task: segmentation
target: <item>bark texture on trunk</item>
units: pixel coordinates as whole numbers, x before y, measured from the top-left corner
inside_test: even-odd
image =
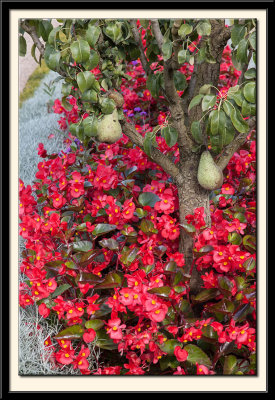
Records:
[[[209,192],[200,186],[197,180],[197,173],[200,155],[196,153],[189,152],[186,156],[183,168],[182,168],[181,173],[183,177],[183,184],[177,185],[178,191],[179,203],[180,223],[186,223],[185,215],[193,214],[195,208],[204,207],[206,225],[211,226],[211,221],[209,203]],[[194,249],[193,237],[182,228],[181,229],[179,251],[184,254],[186,266],[185,268],[187,273],[189,273],[191,269],[193,261],[193,247]],[[202,281],[195,267],[194,269],[193,267],[191,276],[190,287],[191,292],[195,293],[199,291]]]

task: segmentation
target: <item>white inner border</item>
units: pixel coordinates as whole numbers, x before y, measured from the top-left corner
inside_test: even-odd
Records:
[[[10,109],[12,113],[10,120],[11,131],[10,162],[11,179],[10,186],[10,292],[10,344],[10,391],[64,391],[68,392],[97,391],[138,391],[174,392],[197,391],[201,392],[216,391],[236,392],[249,391],[263,392],[267,390],[266,359],[267,350],[266,343],[266,180],[266,141],[267,137],[266,112],[266,45],[267,41],[266,32],[266,10],[260,10],[155,10],[90,10],[37,10],[10,10],[10,63],[11,67],[10,84]],[[135,376],[119,377],[112,376],[66,377],[24,377],[18,376],[18,234],[18,106],[19,99],[18,70],[18,22],[19,18],[166,18],[257,18],[258,51],[257,58],[258,79],[257,83],[258,99],[258,113],[257,166],[258,180],[257,184],[258,198],[258,206],[257,225],[258,232],[257,255],[258,260],[257,289],[257,342],[258,376],[243,377],[201,376],[186,376],[152,377]]]

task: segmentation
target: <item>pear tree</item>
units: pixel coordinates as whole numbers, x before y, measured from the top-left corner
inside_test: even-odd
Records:
[[[209,200],[211,191],[221,188],[223,181],[223,172],[232,156],[245,142],[250,131],[255,128],[256,102],[256,22],[252,19],[236,20],[228,27],[223,19],[144,19],[139,21],[132,19],[58,19],[58,27],[53,27],[52,20],[37,20],[24,19],[20,21],[19,43],[21,56],[26,53],[26,44],[25,35],[30,35],[33,41],[32,53],[36,58],[36,49],[40,55],[38,62],[43,58],[50,69],[57,72],[62,80],[62,104],[66,109],[71,107],[66,98],[71,94],[79,93],[79,104],[82,114],[88,113],[89,117],[82,120],[80,124],[72,124],[69,129],[87,148],[92,140],[108,143],[115,143],[124,134],[168,174],[178,189],[179,209],[181,231],[179,251],[184,253],[186,262],[186,274],[190,273],[193,259],[193,239],[188,230],[185,217],[199,207],[204,207],[206,224],[211,225]],[[146,79],[146,85],[156,102],[164,99],[169,114],[165,127],[158,126],[144,137],[137,132],[134,125],[126,119],[122,108],[124,101],[120,89],[123,79],[132,79],[126,73],[127,62],[140,59]],[[234,65],[241,73],[238,83],[224,95],[217,89],[223,50],[230,40],[232,50],[232,58]],[[159,149],[156,144],[157,135],[163,136],[168,145],[177,143],[179,151],[179,162],[175,163],[173,159]],[[192,78],[188,81],[178,70],[187,62],[193,66]],[[191,280],[192,291],[196,292],[200,285],[200,278],[197,271],[193,268]],[[141,37],[142,28],[146,29],[146,49]],[[96,79],[91,70],[97,67],[100,71],[100,78]],[[196,43],[194,52],[189,49],[192,43]],[[158,69],[153,68],[158,62]]]

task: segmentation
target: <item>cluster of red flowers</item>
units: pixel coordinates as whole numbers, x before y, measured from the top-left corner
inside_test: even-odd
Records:
[[[168,175],[125,136],[114,144],[93,144],[87,157],[80,142],[69,134],[66,140],[69,146],[67,151],[48,156],[43,144],[39,144],[38,153],[44,160],[39,163],[34,185],[26,187],[20,179],[19,187],[20,234],[26,241],[20,270],[26,277],[26,282],[20,284],[19,302],[22,307],[37,303],[40,315],[46,318],[52,313],[57,314],[65,329],[56,337],[46,339],[52,346],[56,366],[71,365],[83,374],[106,375],[139,375],[155,373],[153,367],[159,363],[162,369],[170,368],[170,373],[176,375],[190,374],[190,365],[195,368],[194,375],[222,373],[208,359],[214,353],[211,345],[231,343],[248,354],[255,352],[255,188],[255,140],[252,132],[243,149],[234,155],[227,168],[224,185],[211,196],[212,227],[205,230],[204,209],[200,207],[186,217],[186,224],[193,227],[195,267],[202,272],[203,290],[194,300],[189,298],[189,282],[183,271],[185,263],[184,254],[178,252],[180,230],[178,214],[178,199],[176,186],[171,183]],[[148,89],[140,90],[145,82],[141,63],[129,63],[130,82],[125,80],[121,88],[125,98],[124,111],[127,116],[138,113],[137,131],[143,135],[157,124],[163,125],[168,115],[165,109],[159,111]],[[69,124],[79,121],[79,110],[77,99],[71,96],[69,101],[74,106],[69,112],[56,99],[53,112],[64,115],[59,121],[60,128],[65,130]],[[232,66],[228,47],[226,48],[221,73],[222,85],[232,86],[240,74]],[[89,368],[90,349],[86,345],[92,342],[101,349],[105,365],[94,371]],[[170,149],[162,137],[156,137],[160,150],[178,157],[177,144]],[[194,318],[191,304],[202,304],[201,319]],[[112,366],[104,353],[115,349],[117,353]],[[186,63],[181,69],[189,79],[193,67]],[[199,363],[188,357],[190,351],[200,351]],[[252,374],[255,368],[245,363],[241,373]],[[210,345],[203,351],[199,346],[203,340]],[[75,349],[80,340],[81,349]]]

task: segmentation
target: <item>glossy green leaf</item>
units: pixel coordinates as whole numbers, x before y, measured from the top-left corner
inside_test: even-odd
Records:
[[[54,337],[54,338],[59,340],[63,339],[68,340],[80,339],[83,335],[85,331],[83,327],[80,325],[74,325],[70,327],[63,330]]]
[[[155,193],[149,192],[143,192],[145,193],[141,193],[138,198],[139,203],[143,206],[147,206],[154,207],[155,203],[159,201],[160,201],[159,195],[158,197]]]
[[[226,124],[226,117],[225,112],[221,109],[219,110],[213,110],[209,116],[210,122],[211,135],[215,136],[221,133],[222,134],[225,128]]]
[[[77,64],[80,64],[85,62],[88,61],[90,54],[90,48],[89,43],[85,40],[81,39],[72,43],[70,47],[73,59],[74,59]]]
[[[69,124],[69,130],[72,135],[75,136],[81,140],[83,139],[84,130],[82,124],[79,123]]]
[[[84,284],[87,283],[94,284],[99,283],[102,281],[102,277],[101,279],[98,275],[91,274],[93,273],[88,273],[80,271],[80,275],[79,273],[76,278],[75,277],[76,282],[80,282]],[[91,261],[88,262],[91,263]]]
[[[95,115],[93,114],[83,120],[83,127],[85,136],[92,137],[92,136],[96,136],[98,131],[98,121]]]
[[[246,33],[246,27],[245,25],[235,24],[232,29],[231,32],[231,38],[233,46],[236,47],[243,38],[244,40],[244,37]]]
[[[103,98],[100,104],[101,108],[103,114],[112,114],[116,107],[114,100],[107,98]]]
[[[152,149],[153,147],[157,147],[156,137],[156,133],[153,131],[149,132],[147,132],[144,138],[144,142],[143,145],[145,153],[150,157],[151,155]]]
[[[248,39],[251,46],[253,50],[256,50],[256,31],[255,31],[251,33]]]
[[[112,231],[117,229],[117,227],[116,225],[100,223],[99,224],[98,223],[92,233],[94,236],[98,236]]]
[[[191,132],[194,139],[198,144],[203,144],[203,134],[201,128],[200,122],[198,121],[193,121],[191,125]]]
[[[96,91],[92,89],[85,91],[82,95],[82,101],[93,103],[97,103],[98,101],[98,96]]]
[[[103,320],[99,319],[90,319],[92,320],[88,320],[85,324],[85,327],[88,329],[94,329],[96,331],[102,328],[105,324]]]
[[[159,95],[159,93],[161,86],[160,72],[155,74],[150,74],[147,79],[146,84],[147,89],[149,90],[154,98],[157,98]]]
[[[228,240],[231,244],[236,245],[240,245],[242,243],[242,239],[241,235],[236,232],[230,232],[228,235]]]
[[[191,25],[187,24],[182,24],[179,29],[178,31],[178,35],[182,37],[183,38],[185,38],[185,36],[191,33],[193,29],[193,27]]]
[[[249,258],[245,261],[243,265],[246,271],[250,271],[254,269],[256,264],[255,260],[253,260],[255,259],[251,257]]]
[[[252,235],[245,235],[243,239],[243,244],[246,249],[251,252],[255,252],[256,248],[256,237]]]
[[[233,355],[228,355],[230,356],[226,356],[225,359],[223,369],[223,375],[233,375],[236,369],[237,363],[237,358]]]
[[[100,27],[92,25],[89,25],[88,29],[87,29],[85,37],[90,46],[93,48],[95,47],[95,45],[97,42],[101,33],[101,31]]]
[[[217,100],[216,96],[214,95],[206,94],[202,100],[202,111],[205,111],[212,107],[216,104],[216,100]]]
[[[239,42],[236,55],[239,61],[246,64],[248,61],[248,43],[247,39],[243,39]]]
[[[233,303],[225,298],[220,301],[219,302],[209,306],[206,306],[208,310],[212,311],[210,312],[225,314],[230,314],[234,312],[235,307]]]
[[[255,68],[251,68],[247,70],[244,75],[245,79],[255,79],[256,77],[256,70]]]
[[[121,287],[123,277],[122,273],[112,271],[105,277],[103,281],[96,285],[95,286],[94,288],[97,289],[111,289],[117,287]]]
[[[94,82],[95,78],[93,74],[89,71],[83,71],[85,72],[80,72],[77,76],[77,83],[81,92],[83,93],[87,90],[91,88]]]
[[[176,89],[176,90],[181,91],[185,90],[187,87],[188,86],[185,75],[181,72],[179,71],[175,71],[174,74],[174,82]]]
[[[46,20],[41,20],[40,23],[40,27],[41,35],[43,39],[44,42],[47,42],[49,35],[53,28],[52,23],[50,21]]]
[[[220,294],[220,291],[218,289],[214,288],[209,288],[211,289],[205,289],[203,290],[195,296],[192,300],[195,302],[205,302],[216,297]]]
[[[137,247],[132,248],[132,249],[125,246],[124,247],[121,253],[121,257],[120,260],[124,265],[129,266],[134,262],[138,254],[139,250]]]
[[[182,344],[175,339],[170,339],[165,341],[159,346],[161,350],[169,355],[173,355],[175,347],[179,346],[182,347]]]
[[[191,101],[188,108],[188,112],[190,112],[191,109],[195,106],[199,105],[201,101],[204,96],[203,94],[199,94],[195,96]]]
[[[216,342],[217,338],[218,340],[218,335],[216,331],[214,330],[212,326],[208,325],[202,327],[202,332],[204,339],[206,338]]]
[[[104,248],[108,248],[110,250],[115,251],[119,250],[119,244],[116,240],[111,238],[107,239],[106,238],[100,241],[99,240],[99,244]]]
[[[245,84],[243,89],[243,93],[246,100],[251,103],[256,103],[256,83],[254,82],[250,82],[246,84]]]
[[[96,346],[103,349],[108,350],[116,350],[118,345],[114,343],[114,342],[109,336],[104,328],[102,328],[96,332],[96,336],[95,345]]]
[[[206,95],[206,94],[210,94],[210,93],[212,86],[211,84],[204,84],[199,90],[199,94]]]
[[[173,48],[173,43],[170,41],[166,41],[168,42],[163,43],[162,47],[161,51],[162,50],[163,57],[164,61],[166,61],[171,57]]]
[[[123,39],[121,25],[122,25],[120,21],[119,23],[118,21],[116,22],[111,22],[106,26],[105,30],[105,34],[116,44],[117,44]]]
[[[230,87],[228,90],[227,95],[227,99],[233,98],[234,95],[239,91],[240,87],[239,85],[237,85]]]
[[[57,50],[52,46],[47,43],[45,47],[44,57],[46,64],[50,69],[55,71],[58,69],[61,55],[60,51]]]
[[[20,35],[19,38],[19,54],[20,56],[24,56],[26,55],[27,47],[26,41],[24,37],[25,36]]]
[[[170,125],[167,126],[161,129],[161,136],[165,138],[166,143],[169,147],[173,147],[177,142],[178,138],[178,134],[177,130]]]
[[[86,70],[91,70],[97,67],[99,63],[100,59],[100,57],[98,53],[94,50],[90,50],[90,54],[89,58],[83,65]]]
[[[235,129],[241,133],[248,133],[249,129],[249,125],[248,124],[243,118],[239,110],[235,108],[234,107],[231,111],[230,116],[233,126],[234,124]]]
[[[205,365],[207,367],[211,367],[212,365],[212,363],[210,359],[204,351],[199,347],[193,344],[189,344],[184,347],[184,348],[188,353],[187,361],[188,361],[193,364],[195,364],[197,363],[201,365]]]
[[[243,116],[243,117],[254,116],[256,115],[256,104],[254,104],[250,103],[245,100],[243,100],[241,107],[241,112]]]
[[[173,370],[177,368],[180,364],[178,360],[177,360],[175,356],[171,356],[167,355],[168,356],[163,356],[159,361],[161,371],[164,371],[169,368],[173,369]]]
[[[178,224],[188,233],[194,233],[196,232],[196,228],[191,224],[183,223],[182,224]]]
[[[60,295],[70,288],[72,286],[69,284],[63,284],[56,288],[56,290],[52,293],[51,297],[54,298]]]
[[[54,46],[55,48],[55,43],[57,38],[57,34],[61,28],[61,26],[56,26],[58,27],[53,28],[49,33],[47,41],[48,44]]]
[[[79,242],[74,242],[72,245],[73,250],[81,252],[87,252],[93,248],[93,243],[89,241],[77,241]]]
[[[200,22],[197,27],[198,36],[199,35],[201,36],[208,35],[206,36],[210,35],[211,31],[211,25],[209,21],[205,20],[205,21]]]
[[[147,292],[151,294],[155,294],[161,297],[165,298],[169,298],[169,295],[171,291],[171,288],[168,286],[163,286],[161,287],[157,287],[147,290]]]
[[[178,60],[179,64],[182,64],[187,61],[187,50],[183,49],[179,51],[178,54]]]

